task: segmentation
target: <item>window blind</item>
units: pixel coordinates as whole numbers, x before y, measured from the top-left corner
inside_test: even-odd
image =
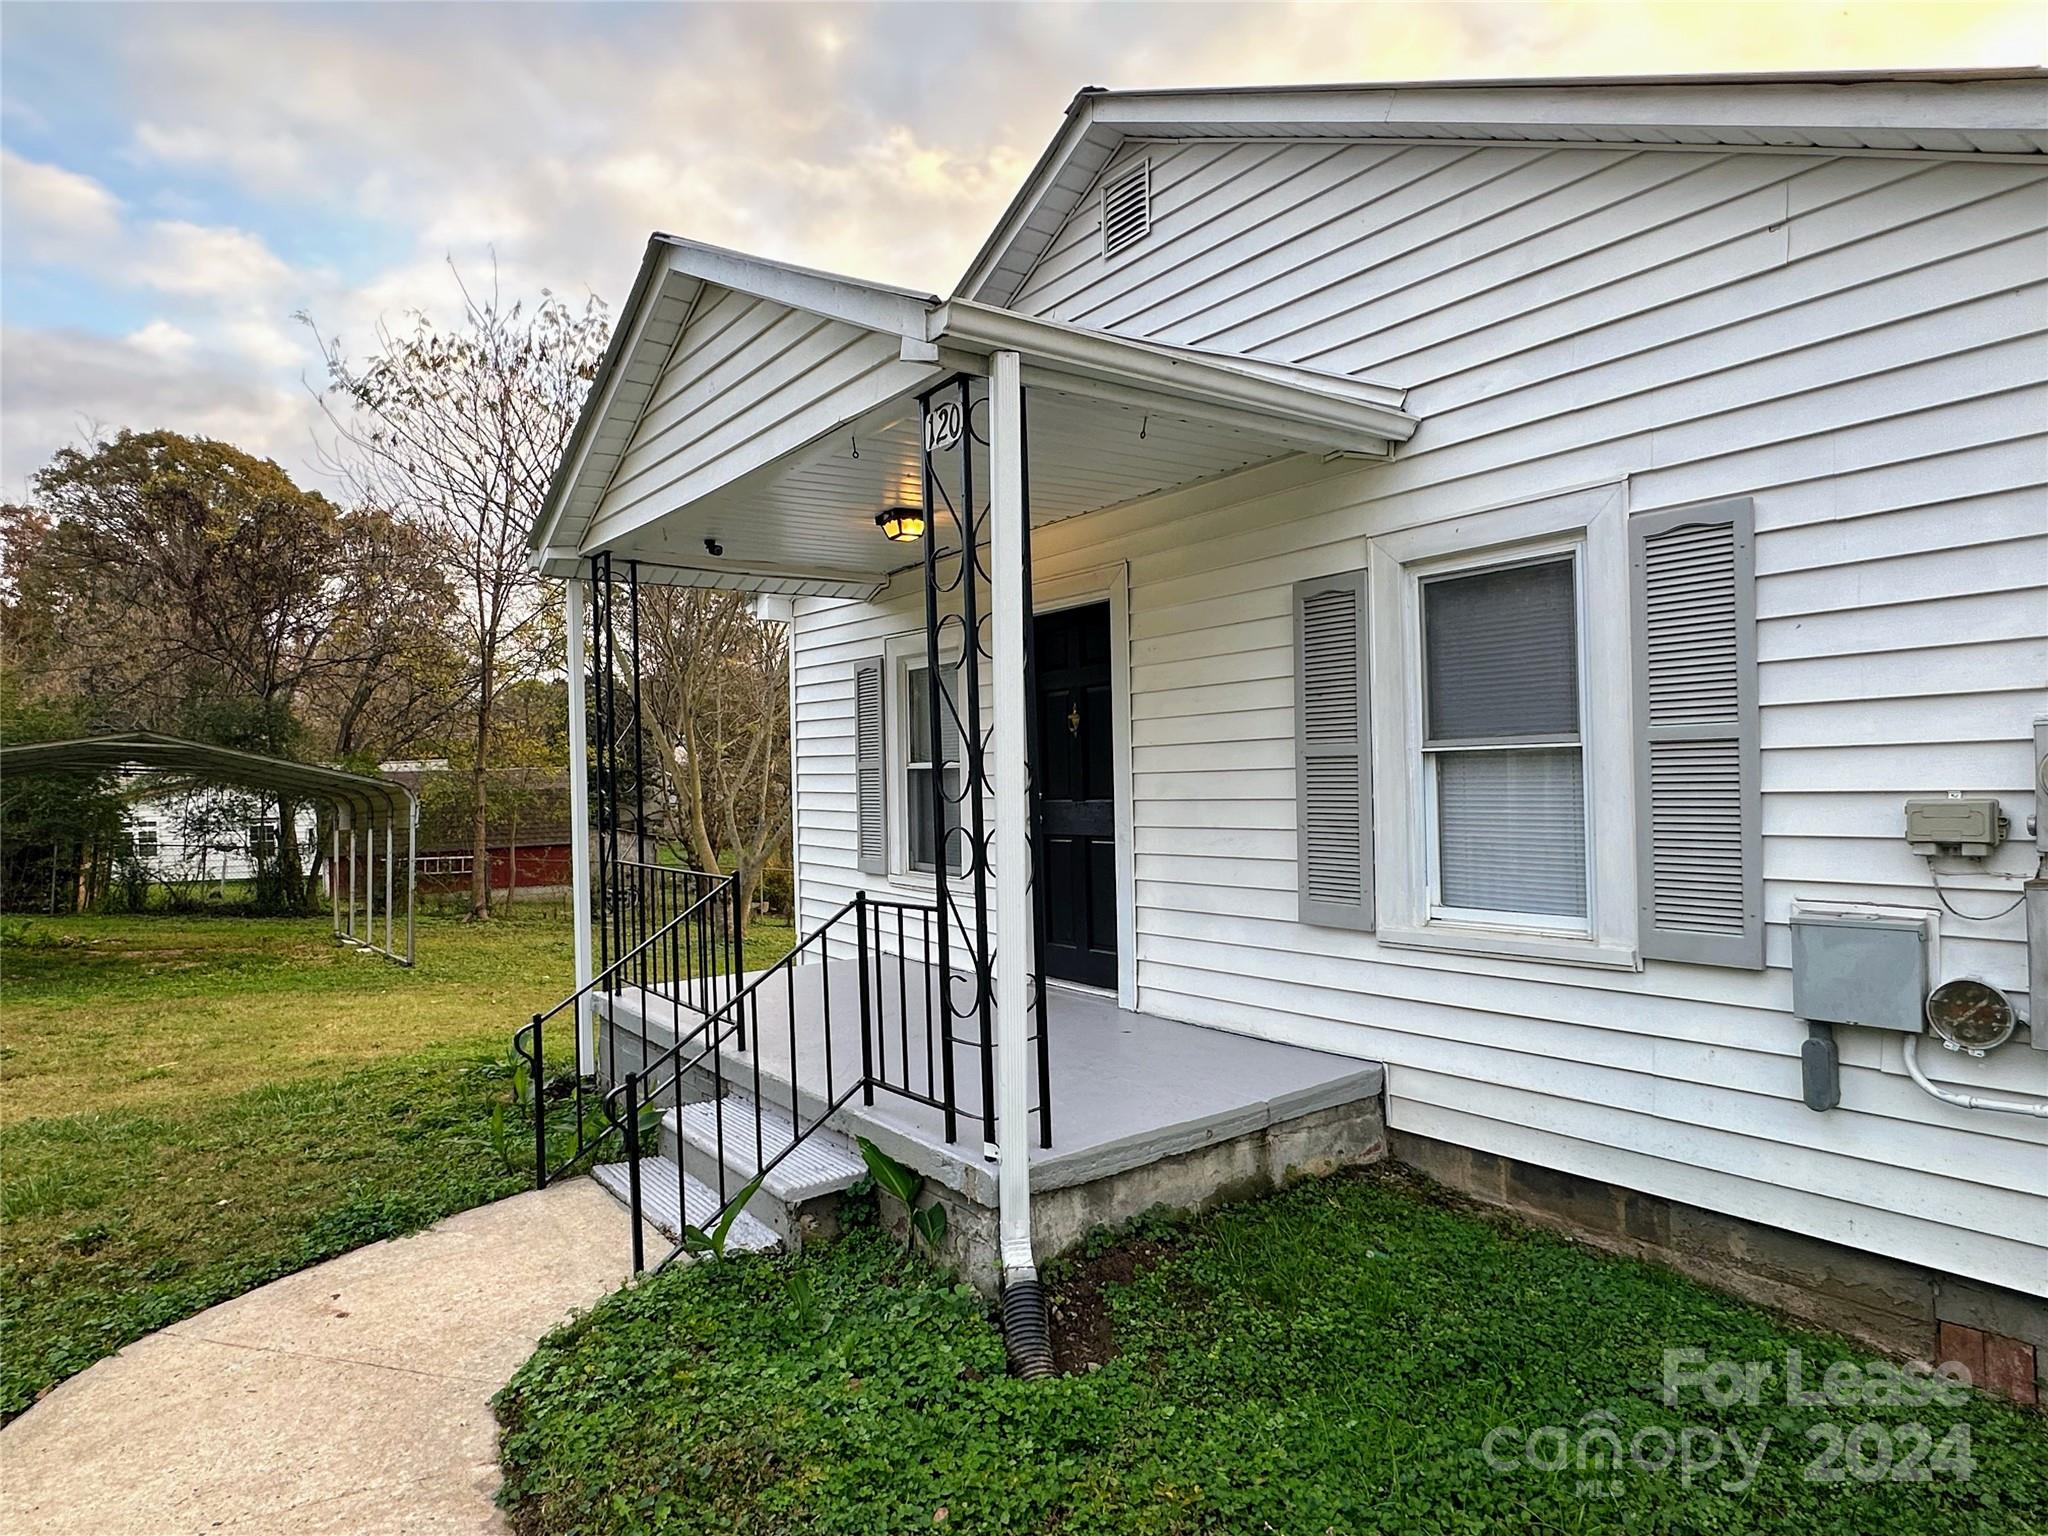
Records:
[[[1560,559],[1432,580],[1425,585],[1425,675],[1427,690],[1427,736],[1432,742],[1538,736],[1576,737],[1579,724],[1577,625],[1573,561]]]
[[[1579,918],[1588,914],[1582,758],[1578,748],[1445,752],[1437,758],[1439,846],[1439,898],[1444,907]]]

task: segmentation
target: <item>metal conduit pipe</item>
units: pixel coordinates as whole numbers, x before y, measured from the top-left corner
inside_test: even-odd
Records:
[[[1963,1108],[2018,1114],[2048,1120],[2048,1101],[2008,1099],[1964,1092],[1944,1087],[1933,1082],[1923,1071],[1918,1061],[1919,1035],[1906,1035],[1903,1047],[1904,1060],[1909,1076],[1922,1090],[1943,1102]]]

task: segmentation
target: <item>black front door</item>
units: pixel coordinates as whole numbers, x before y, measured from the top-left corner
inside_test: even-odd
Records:
[[[1117,983],[1117,940],[1114,775],[1109,606],[1103,603],[1036,616],[1034,639],[1040,750],[1042,757],[1040,803],[1043,831],[1040,866],[1045,877],[1045,965],[1048,976],[1111,989]]]

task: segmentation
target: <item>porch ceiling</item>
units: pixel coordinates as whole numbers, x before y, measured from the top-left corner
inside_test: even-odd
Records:
[[[922,505],[919,404],[906,396],[608,544],[614,559],[643,562],[642,579],[676,584],[826,596],[863,596],[923,558],[919,545],[887,542],[874,522],[882,508]],[[1036,527],[1301,453],[1301,442],[1038,386],[1027,391],[1030,511]],[[987,454],[977,446],[974,457],[978,500],[988,484]],[[715,540],[724,554],[709,557],[705,540]]]
[[[643,581],[800,595],[863,596],[921,557],[914,546],[889,544],[874,525],[883,507],[921,504],[921,394],[953,375],[982,376],[994,350],[1017,351],[1024,363],[1032,521],[1046,524],[1302,453],[1386,454],[1415,430],[1397,392],[1352,379],[1127,340],[957,300],[949,303],[657,237],[534,536],[537,565],[565,576],[595,552],[640,562]],[[986,454],[976,449],[977,486],[986,486]]]

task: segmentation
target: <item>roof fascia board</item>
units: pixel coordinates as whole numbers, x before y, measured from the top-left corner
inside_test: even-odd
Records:
[[[1095,87],[1079,92],[1067,109],[1066,118],[976,254],[951,296],[956,299],[970,299],[986,282],[1022,226],[1040,204],[1047,190],[1055,183],[1092,127],[1097,102],[1106,94]]]
[[[923,340],[926,313],[940,302],[937,296],[841,276],[670,236],[657,237],[667,248],[669,269],[715,285],[871,330]]]
[[[1220,90],[1102,96],[1094,103],[1094,120],[1125,134],[1156,133],[1286,123],[1342,129],[1414,124],[1713,129],[1929,129],[2039,131],[2048,101],[2048,76],[1971,81],[1637,83],[1628,81],[1576,85],[1434,86]]]
[[[887,574],[820,568],[808,568],[772,562],[749,562],[743,570],[730,566],[695,564],[682,560],[664,560],[657,557],[639,561],[642,582],[651,585],[683,585],[709,589],[759,591],[810,588],[796,595],[848,598],[872,597],[887,581]],[[674,577],[704,578],[685,582]]]
[[[579,476],[598,422],[604,418],[615,397],[621,361],[638,342],[646,324],[649,291],[663,267],[661,236],[650,237],[617,327],[599,363],[594,387],[587,392],[564,454],[529,533],[529,548],[536,551],[552,542],[564,500]]]
[[[1076,373],[1028,362],[1021,368],[1021,381],[1027,389],[1055,391],[1125,406],[1164,418],[1181,418],[1254,434],[1286,443],[1299,451],[1314,453],[1338,452],[1384,458],[1392,452],[1388,438],[1376,433],[1360,433],[1333,426],[1305,426],[1299,417],[1274,416],[1177,393],[1149,389],[1093,374]],[[940,358],[949,371],[985,377],[989,371],[989,356],[947,348],[940,349]]]
[[[1320,387],[1320,382],[1291,381],[1176,352],[1163,352],[1137,342],[1022,316],[1000,308],[957,299],[934,313],[932,341],[967,352],[1016,351],[1037,368],[1130,390],[1153,392],[1187,410],[1206,404],[1256,415],[1300,438],[1307,427],[1341,431],[1347,442],[1363,437],[1383,443],[1404,441],[1416,431],[1417,419],[1380,401]]]

